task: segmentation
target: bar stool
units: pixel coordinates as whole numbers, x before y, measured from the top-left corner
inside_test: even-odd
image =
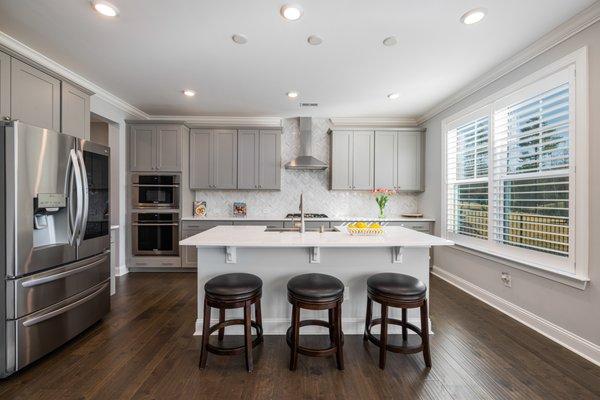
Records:
[[[230,273],[217,276],[209,280],[204,287],[205,292],[202,341],[199,368],[205,368],[208,352],[220,355],[236,355],[245,352],[246,369],[249,373],[253,370],[252,349],[263,341],[263,335],[261,309],[262,280],[255,275],[244,273]],[[212,333],[218,330],[218,338],[219,342],[223,340],[225,327],[233,325],[244,325],[244,345],[236,347],[228,347],[216,346],[209,343],[209,338]],[[225,309],[244,308],[244,319],[237,319],[225,320]],[[211,307],[219,309],[219,323],[210,327]],[[251,320],[251,304],[255,305],[255,321]],[[252,341],[251,327],[256,329],[256,338]]]
[[[395,273],[381,273],[369,277],[367,282],[368,294],[365,326],[364,341],[368,340],[380,348],[379,361],[379,367],[384,370],[386,361],[386,351],[407,354],[417,353],[422,351],[426,367],[431,368],[431,361],[429,343],[428,310],[426,295],[427,287],[423,282],[411,276]],[[403,346],[398,346],[388,344],[388,324],[402,326],[402,332]],[[407,321],[407,308],[420,308],[421,325],[420,329]],[[418,334],[421,338],[421,343],[417,346],[408,346],[407,339],[407,333],[408,329]],[[402,308],[402,320],[388,318],[388,307]],[[372,319],[372,304],[373,300],[381,304],[381,318]],[[371,333],[371,328],[381,323],[380,340]]]
[[[310,273],[297,276],[289,280],[287,285],[289,301],[292,305],[292,320],[290,328],[286,331],[286,340],[291,350],[291,355],[289,368],[293,371],[297,366],[298,354],[317,357],[325,357],[335,354],[338,370],[344,370],[343,353],[343,334],[341,326],[341,306],[343,299],[344,285],[338,278],[324,274]],[[331,343],[330,347],[323,349],[317,349],[300,346],[299,341],[299,331],[302,326],[316,325],[329,328],[329,335]],[[328,310],[328,321],[316,320],[300,320],[300,312],[301,308],[312,310]]]

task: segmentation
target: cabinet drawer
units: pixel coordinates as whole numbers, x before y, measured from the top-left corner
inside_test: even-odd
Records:
[[[103,317],[110,309],[109,283],[105,282],[88,290],[52,306],[17,320],[9,321],[7,325],[7,334],[16,336],[17,349],[14,355],[9,355],[9,359],[15,360],[17,369],[36,360],[74,337]]]
[[[427,233],[431,233],[432,231],[432,223],[430,222],[425,221],[421,222],[415,221],[413,222],[391,222],[387,224],[390,226],[400,226],[422,232]]]
[[[187,230],[194,231],[197,233],[213,228],[217,226],[228,225],[233,225],[233,221],[195,221],[183,220],[181,223],[183,230]]]
[[[7,281],[7,288],[9,295],[15,302],[14,315],[8,315],[8,318],[19,318],[23,316],[42,309],[86,290],[110,278],[110,266],[109,255],[105,254],[85,260],[23,278]],[[7,313],[11,313],[11,307],[7,307]]]
[[[181,268],[181,262],[179,258],[153,257],[155,258],[148,258],[136,259],[132,260],[132,266],[135,268]]]

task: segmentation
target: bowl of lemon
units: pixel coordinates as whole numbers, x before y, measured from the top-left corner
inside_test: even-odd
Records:
[[[358,221],[346,225],[347,232],[351,235],[360,236],[371,236],[382,235],[384,232],[384,226],[377,222],[368,222]]]

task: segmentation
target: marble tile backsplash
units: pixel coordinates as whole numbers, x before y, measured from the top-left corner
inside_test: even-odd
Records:
[[[371,192],[335,191],[329,190],[329,171],[297,171],[287,170],[282,166],[300,153],[300,139],[299,122],[297,118],[283,120],[282,131],[282,158],[281,191],[196,191],[195,197],[197,201],[206,201],[208,217],[232,217],[233,202],[245,202],[247,206],[247,214],[249,218],[271,217],[282,217],[291,212],[298,212],[300,194],[304,192],[304,207],[306,212],[325,213],[330,217],[363,216],[369,218],[377,217],[379,210]],[[328,164],[330,160],[329,139],[327,132],[329,128],[329,119],[313,118],[313,155]],[[391,198],[386,208],[386,217],[397,217],[402,213],[418,211],[417,195],[399,194]]]

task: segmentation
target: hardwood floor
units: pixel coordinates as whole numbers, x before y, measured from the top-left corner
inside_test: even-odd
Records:
[[[225,357],[209,355],[207,370],[198,370],[200,338],[192,336],[196,314],[196,275],[189,273],[136,273],[118,279],[118,295],[113,296],[111,314],[71,342],[24,370],[0,382],[0,399],[354,399],[600,399],[600,368],[592,364],[435,277],[431,281],[431,317],[435,334],[431,338],[432,370],[424,370],[422,354],[406,355],[388,353],[386,371],[378,369],[378,352],[375,346],[363,344],[362,336],[346,336],[344,350],[346,370],[337,371],[334,359],[299,357],[297,372],[288,371],[289,351],[283,336],[265,336],[265,343],[254,351],[255,370],[250,374],[246,373],[243,356]],[[312,345],[324,340],[326,336],[302,337]],[[237,337],[226,337],[226,340],[242,340]]]

